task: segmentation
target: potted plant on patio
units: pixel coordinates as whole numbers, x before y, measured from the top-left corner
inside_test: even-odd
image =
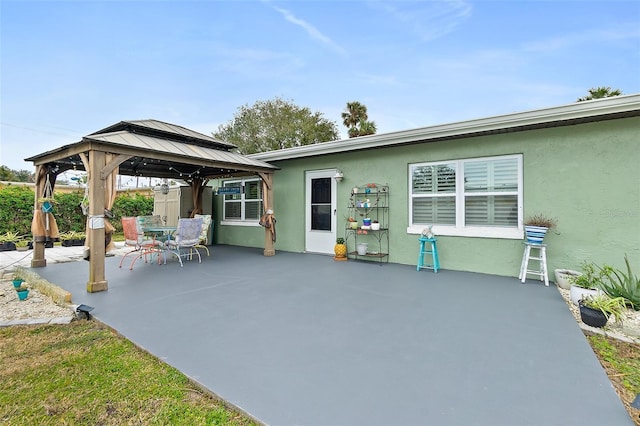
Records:
[[[15,243],[17,251],[27,251],[29,248],[29,239],[25,238],[26,237],[22,237]]]
[[[555,228],[557,225],[557,220],[554,218],[546,216],[542,214],[536,214],[526,219],[525,224],[525,235],[527,243],[541,244],[548,230]]]
[[[16,244],[22,237],[16,232],[8,231],[1,235],[0,236],[0,251],[11,251],[16,250]]]
[[[340,261],[347,260],[347,246],[346,246],[344,238],[340,237],[336,239],[336,243],[334,247],[334,260]]]
[[[609,318],[613,316],[616,322],[622,322],[624,318],[624,313],[626,309],[625,299],[621,297],[611,298],[604,294],[599,294],[594,296],[587,296],[579,301],[579,305],[581,320],[586,324],[595,327],[604,327]]]
[[[578,305],[579,301],[589,296],[594,296],[599,293],[604,279],[611,272],[612,268],[608,266],[601,268],[591,262],[584,262],[582,268],[583,273],[572,280],[570,291],[570,298],[575,305]]]
[[[570,290],[571,285],[574,280],[582,274],[580,272],[568,269],[555,269],[554,272],[555,278],[555,282],[558,287],[566,290]]]
[[[85,240],[86,236],[84,232],[73,231],[69,231],[60,235],[61,244],[63,247],[82,246],[85,244]]]

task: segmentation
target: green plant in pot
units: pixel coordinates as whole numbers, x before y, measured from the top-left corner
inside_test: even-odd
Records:
[[[570,298],[575,305],[578,305],[579,300],[589,296],[594,296],[601,291],[602,284],[607,275],[611,273],[612,269],[610,266],[605,266],[601,268],[591,262],[585,262],[582,266],[582,274],[573,279],[570,290]]]
[[[636,310],[640,310],[640,278],[633,273],[627,256],[625,254],[626,272],[616,269],[611,270],[604,278],[600,286],[603,292],[612,298],[621,297],[626,301],[626,304]]]
[[[336,238],[336,243],[334,247],[334,255],[335,253],[334,259],[337,260],[342,260],[347,258],[347,247],[345,243],[345,239],[340,237]]]
[[[0,235],[0,251],[12,251],[16,249],[16,243],[22,238],[18,232],[8,231]]]
[[[18,267],[14,273],[13,275],[12,282],[14,286],[14,288],[18,288],[21,287],[22,283],[25,281],[26,277],[22,268]]]
[[[15,243],[18,251],[26,251],[28,248],[29,243],[29,239],[23,237]]]
[[[621,297],[611,298],[604,294],[599,294],[594,296],[587,296],[579,301],[581,320],[586,324],[595,327],[603,327],[607,322],[610,317],[614,318],[616,322],[622,322],[624,318],[624,314],[627,309],[625,299]]]

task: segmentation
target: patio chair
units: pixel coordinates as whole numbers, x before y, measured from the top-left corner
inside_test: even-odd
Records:
[[[179,218],[177,228],[173,238],[167,240],[166,245],[167,251],[177,256],[181,266],[183,266],[182,257],[191,259],[195,251],[201,264],[201,257],[199,251],[194,247],[200,243],[200,237],[202,230],[202,218]]]
[[[194,248],[202,248],[206,250],[207,256],[211,256],[208,248],[206,245],[206,241],[208,236],[209,230],[212,225],[212,219],[211,215],[205,215],[197,214],[193,217],[202,219],[202,226],[199,243]]]
[[[125,246],[133,247],[133,250],[122,256],[119,266],[121,268],[126,257],[130,254],[136,254],[131,263],[129,269],[132,270],[135,263],[139,258],[144,257],[146,262],[146,256],[160,253],[163,248],[163,243],[153,238],[152,239],[146,238],[139,225],[136,217],[124,217],[121,219],[125,240]]]

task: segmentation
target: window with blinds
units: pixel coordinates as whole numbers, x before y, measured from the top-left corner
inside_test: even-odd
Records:
[[[441,225],[459,228],[474,227],[518,228],[518,213],[521,203],[520,195],[521,179],[521,156],[515,155],[431,163],[410,165],[410,218],[411,226],[430,225]]]
[[[235,194],[224,194],[223,215],[224,220],[235,221],[258,221],[262,213],[262,206],[261,183],[259,179],[244,179],[235,181],[225,181],[222,187],[229,188],[239,188],[239,193]]]

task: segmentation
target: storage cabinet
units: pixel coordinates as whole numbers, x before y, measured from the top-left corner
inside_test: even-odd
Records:
[[[367,183],[351,189],[348,204],[348,211],[349,219],[354,219],[356,223],[347,221],[345,227],[345,241],[347,245],[348,257],[352,259],[374,261],[388,263],[389,253],[389,187],[385,184]]]

